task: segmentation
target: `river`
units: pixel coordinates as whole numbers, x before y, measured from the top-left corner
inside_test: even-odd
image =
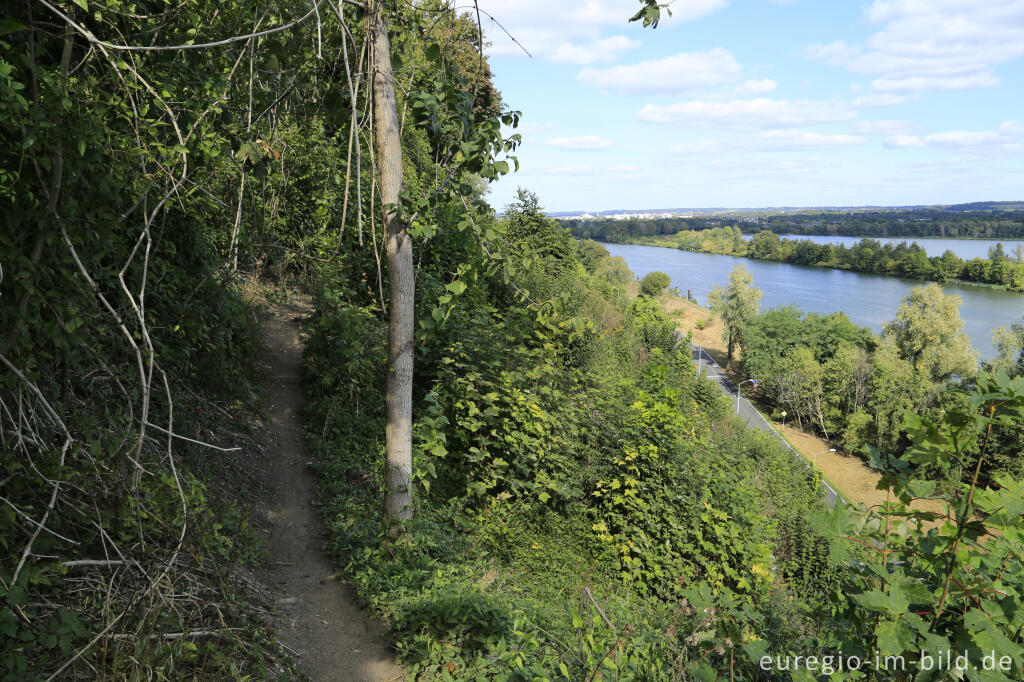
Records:
[[[806,267],[735,257],[691,252],[661,247],[613,244],[603,244],[612,255],[623,257],[636,276],[641,277],[654,270],[669,274],[672,283],[684,296],[689,289],[703,305],[713,286],[727,284],[729,272],[738,264],[745,265],[752,274],[755,286],[763,292],[761,310],[792,303],[807,312],[828,313],[843,311],[856,324],[880,332],[884,323],[895,316],[901,300],[915,287],[924,284],[919,281],[857,273],[825,268]],[[959,295],[963,302],[960,312],[967,334],[983,359],[996,355],[992,340],[993,329],[1021,320],[1024,313],[1024,294],[981,288],[944,285],[946,293]]]

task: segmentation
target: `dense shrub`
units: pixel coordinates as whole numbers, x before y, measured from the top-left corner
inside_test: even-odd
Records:
[[[640,281],[640,291],[644,296],[651,297],[655,297],[661,294],[670,283],[670,279],[668,275],[664,273],[655,271],[647,274]]]

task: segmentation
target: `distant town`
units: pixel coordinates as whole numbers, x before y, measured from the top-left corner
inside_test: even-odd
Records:
[[[644,209],[635,210],[621,209],[594,212],[580,211],[553,211],[546,214],[558,220],[646,220],[699,218],[720,216],[729,217],[737,221],[758,224],[762,217],[789,214],[830,213],[869,213],[931,211],[966,213],[1015,213],[1024,210],[1024,201],[993,201],[951,205],[866,206],[849,206],[732,208],[718,207],[694,208]]]

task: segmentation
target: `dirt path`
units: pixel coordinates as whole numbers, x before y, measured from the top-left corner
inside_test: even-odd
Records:
[[[311,309],[308,301],[300,300],[276,307],[265,329],[266,359],[264,366],[264,383],[268,400],[268,441],[264,450],[262,477],[267,493],[265,509],[271,564],[263,578],[266,584],[279,591],[277,627],[280,639],[295,652],[301,669],[315,682],[380,682],[405,679],[404,672],[394,661],[394,652],[386,645],[383,627],[357,605],[349,588],[333,578],[336,569],[323,550],[323,528],[314,504],[315,479],[307,464],[311,457],[304,438],[301,420],[303,393],[301,380],[303,362],[298,326]]]

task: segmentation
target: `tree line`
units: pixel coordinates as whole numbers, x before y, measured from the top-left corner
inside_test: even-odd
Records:
[[[1024,239],[1024,213],[1019,204],[1008,203],[1005,207],[999,206],[985,210],[959,210],[952,208],[925,208],[908,210],[848,211],[833,211],[790,213],[755,212],[744,216],[705,216],[615,220],[610,218],[572,219],[563,221],[577,238],[609,242],[626,242],[640,238],[674,234],[684,230],[703,230],[734,224],[746,234],[753,234],[763,229],[782,235],[822,235],[826,236],[940,238],[957,239]]]
[[[947,282],[957,281],[998,287],[1016,291],[1024,291],[1024,245],[1017,244],[1010,255],[1000,242],[989,249],[989,258],[962,259],[948,249],[940,256],[929,257],[923,248],[916,243],[884,243],[866,237],[853,246],[817,243],[810,240],[785,239],[768,230],[763,230],[746,240],[740,229],[732,225],[699,231],[689,230],[678,233],[672,240],[682,250],[747,257],[789,264],[831,268],[928,281]]]

